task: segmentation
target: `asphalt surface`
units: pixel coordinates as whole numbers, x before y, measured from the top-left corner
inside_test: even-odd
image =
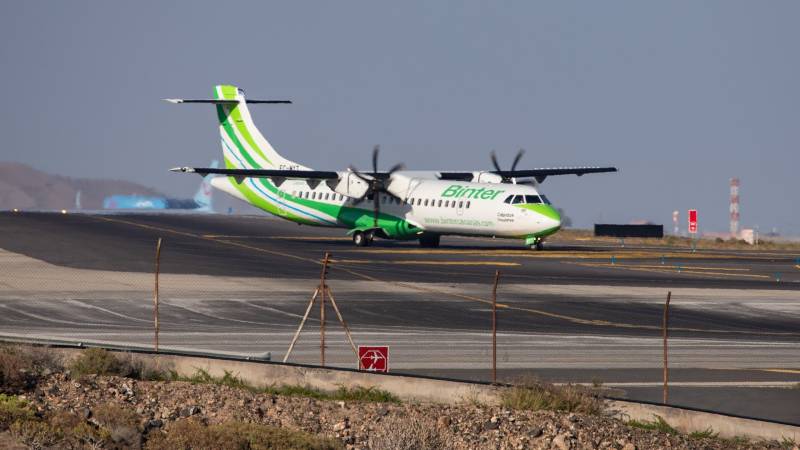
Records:
[[[439,249],[421,249],[413,242],[377,241],[372,248],[355,248],[341,230],[303,227],[273,218],[206,215],[109,215],[0,213],[0,247],[8,252],[0,278],[0,334],[147,345],[152,341],[152,277],[155,241],[162,237],[162,346],[244,354],[269,354],[280,360],[303,313],[319,275],[321,254],[331,252],[330,285],[358,343],[391,343],[395,370],[487,380],[491,280],[496,269],[502,272],[498,298],[498,363],[502,380],[533,376],[556,382],[602,382],[623,396],[647,400],[660,400],[661,326],[664,296],[672,289],[670,363],[674,369],[672,399],[679,404],[800,423],[796,383],[800,380],[800,271],[792,253],[678,250],[662,248],[621,248],[555,240],[542,252],[531,251],[512,241],[445,237]],[[314,363],[319,356],[316,315],[312,316],[291,360]],[[349,366],[353,357],[336,322],[329,324],[329,363]],[[15,259],[14,253],[35,259]]]
[[[514,240],[444,237],[440,249],[421,249],[415,241],[402,242],[379,240],[370,248],[356,248],[342,230],[298,225],[275,218],[183,214],[98,215],[39,213],[0,213],[0,245],[7,250],[68,267],[126,271],[151,272],[155,238],[165,238],[162,272],[257,277],[313,278],[319,274],[316,264],[325,252],[331,252],[341,266],[383,279],[413,282],[473,282],[491,279],[495,269],[503,271],[503,283],[602,284],[606,285],[754,289],[800,289],[800,271],[795,267],[798,254],[774,252],[707,251],[693,254],[689,250],[649,249],[585,246],[578,243],[559,243],[556,237],[544,252],[531,251]],[[334,276],[339,279],[364,278],[345,271],[338,271]]]

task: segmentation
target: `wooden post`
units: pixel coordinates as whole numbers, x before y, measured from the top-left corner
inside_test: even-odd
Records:
[[[500,274],[498,269],[495,274],[494,281],[492,299],[492,382],[497,383],[497,369],[496,364],[497,358],[496,351],[497,347],[496,332],[496,308],[497,290]]]
[[[329,259],[329,254],[327,251],[324,257],[319,289],[320,297],[320,365],[325,367],[325,298],[327,289],[326,282]]]
[[[668,404],[668,332],[669,308],[671,297],[671,291],[669,291],[667,297],[664,307],[662,328],[663,342],[663,403]]]
[[[162,241],[162,238],[158,238],[156,249],[155,262],[155,273],[154,296],[154,351],[159,352],[159,331],[160,327],[159,320],[159,284],[160,262],[160,257]]]

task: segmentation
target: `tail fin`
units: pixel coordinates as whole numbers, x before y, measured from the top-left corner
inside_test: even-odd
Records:
[[[225,165],[226,168],[241,169],[288,169],[301,170],[306,168],[279,155],[257,128],[253,122],[248,109],[243,90],[231,85],[217,85],[215,89],[215,100],[229,100],[215,104],[219,121]]]
[[[194,201],[198,208],[204,210],[212,210],[212,191],[211,180],[214,175],[206,175],[203,179],[199,188],[193,198]],[[214,160],[209,167],[212,168],[217,168],[219,164],[218,160]]]

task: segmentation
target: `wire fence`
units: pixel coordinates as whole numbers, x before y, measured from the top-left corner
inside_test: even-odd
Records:
[[[230,276],[225,256],[208,257],[200,250],[164,239],[157,253],[157,242],[149,238],[150,256],[130,254],[131,261],[120,265],[121,254],[107,268],[90,257],[118,250],[92,246],[81,264],[47,261],[0,249],[0,325],[3,335],[34,338],[228,354],[283,361],[293,338],[297,337],[289,362],[356,368],[360,366],[347,332],[355,345],[389,345],[390,370],[491,381],[542,369],[656,369],[646,380],[658,387],[668,378],[666,363],[675,368],[796,368],[800,362],[800,330],[791,327],[797,313],[794,290],[751,294],[745,291],[725,300],[731,304],[753,302],[764,307],[739,321],[727,321],[713,309],[721,303],[702,303],[714,295],[686,291],[673,297],[669,322],[664,305],[668,289],[617,288],[557,287],[505,284],[501,273],[493,303],[494,270],[487,270],[485,279],[472,284],[399,282],[380,279],[380,273],[353,279],[354,267],[333,257],[325,274],[320,264],[308,264],[307,272],[292,278],[273,278],[268,267],[261,267],[261,276]],[[600,319],[592,314],[598,303],[609,313]],[[324,287],[328,301],[310,301]],[[567,301],[571,295],[591,299],[591,303]],[[194,260],[191,268],[184,266],[188,253]]]

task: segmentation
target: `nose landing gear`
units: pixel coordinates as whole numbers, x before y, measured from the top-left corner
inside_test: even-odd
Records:
[[[528,240],[526,243],[531,250],[543,251],[544,247],[543,240],[542,238],[535,238],[531,240]]]

